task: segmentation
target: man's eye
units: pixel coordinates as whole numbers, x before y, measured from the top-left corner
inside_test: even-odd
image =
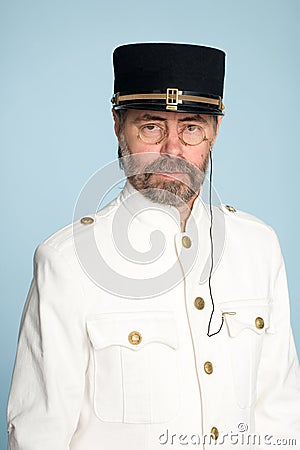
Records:
[[[157,125],[153,124],[147,124],[149,125],[144,125],[143,128],[143,130],[148,131],[160,131],[160,129]]]
[[[186,129],[187,131],[192,133],[197,132],[199,132],[200,128],[199,126],[195,125],[190,124],[192,125],[187,125]]]

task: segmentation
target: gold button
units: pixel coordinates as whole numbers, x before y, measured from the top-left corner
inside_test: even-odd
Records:
[[[205,306],[205,302],[203,298],[201,297],[197,297],[194,301],[194,305],[198,310],[202,310],[204,307]]]
[[[217,428],[218,427],[212,427],[210,434],[213,439],[216,440],[217,440],[219,436],[219,432]]]
[[[132,331],[128,336],[128,338],[129,342],[133,345],[138,345],[142,341],[142,337],[140,333],[137,331]]]
[[[182,244],[186,249],[187,247],[187,249],[191,247],[192,244],[191,239],[187,236],[183,236],[182,239]]]
[[[255,320],[255,324],[256,328],[261,329],[265,328],[264,327],[264,322],[263,318],[259,317],[258,316]]]
[[[204,363],[204,370],[206,373],[207,374],[212,374],[213,372],[213,364],[209,361],[208,361]]]
[[[95,221],[94,220],[92,217],[84,217],[82,218],[81,218],[80,222],[85,225],[90,224],[91,224]]]
[[[230,212],[236,212],[236,210],[233,206],[227,205],[225,205],[226,209]]]

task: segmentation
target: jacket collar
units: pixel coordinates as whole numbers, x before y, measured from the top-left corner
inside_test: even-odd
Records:
[[[170,232],[181,233],[180,220],[180,215],[178,209],[173,206],[158,203],[154,202],[147,198],[133,187],[128,180],[127,181],[119,197],[119,201],[123,204],[132,217],[135,217],[146,225],[152,226],[158,226],[159,228]],[[192,227],[192,222],[199,223],[203,216],[207,216],[205,204],[204,205],[200,196],[195,199],[190,216],[187,221],[186,230],[188,234]]]
[[[176,207],[160,204],[153,202],[144,196],[138,191],[127,181],[119,197],[118,201],[124,207],[124,211],[131,217],[139,221],[140,225],[154,230],[158,229],[164,232],[165,236],[174,237],[177,250],[181,243],[182,235],[189,235],[194,246],[197,246],[197,255],[196,260],[199,284],[203,284],[208,281],[211,264],[211,252],[210,229],[211,220],[209,206],[203,202],[201,196],[198,196],[194,202],[190,216],[187,221],[186,229],[184,233],[181,232],[180,223],[180,215]],[[213,242],[213,274],[214,274],[222,258],[225,249],[226,235],[225,218],[222,210],[217,207],[213,207],[213,226],[212,230]]]

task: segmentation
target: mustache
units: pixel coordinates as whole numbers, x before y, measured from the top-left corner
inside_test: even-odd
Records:
[[[161,156],[161,157],[150,164],[144,168],[144,172],[149,176],[154,173],[165,173],[163,172],[169,173],[182,172],[194,177],[197,174],[202,173],[202,171],[192,164],[180,158],[176,157],[165,156]]]

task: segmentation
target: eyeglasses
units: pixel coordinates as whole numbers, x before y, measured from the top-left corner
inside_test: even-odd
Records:
[[[178,131],[178,137],[181,143],[185,145],[194,146],[201,144],[204,141],[208,140],[205,133],[204,129],[199,125],[189,124],[184,127],[179,133]],[[167,135],[166,129],[156,124],[152,123],[147,123],[139,128],[138,136],[144,143],[149,144],[158,144],[162,142],[166,139]]]

